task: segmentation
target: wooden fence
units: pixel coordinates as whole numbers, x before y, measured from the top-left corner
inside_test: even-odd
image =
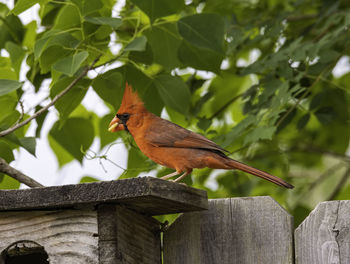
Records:
[[[320,203],[311,213],[300,226],[294,230],[293,223],[293,217],[287,212],[275,201],[270,197],[266,197],[233,198],[209,200],[209,211],[188,213],[181,215],[164,234],[164,264],[195,263],[207,264],[224,263],[251,264],[255,263],[278,264],[286,263],[307,264],[350,264],[350,201],[332,201]]]
[[[251,197],[208,200],[204,191],[174,183],[148,177],[115,181],[22,190],[0,191],[0,264],[13,263],[40,263],[129,264],[227,264],[231,263],[244,264],[274,264],[295,263],[299,264],[350,263],[350,201],[332,201],[320,203],[298,228],[294,229],[292,216],[270,197]],[[175,213],[184,212],[171,225],[167,226],[155,220],[152,215]],[[34,258],[36,262],[28,262],[29,257]]]

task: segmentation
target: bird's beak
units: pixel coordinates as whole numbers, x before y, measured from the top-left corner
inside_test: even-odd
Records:
[[[112,121],[110,122],[108,130],[110,132],[116,132],[122,130],[124,130],[124,126],[121,122],[119,118],[115,117],[114,117]]]

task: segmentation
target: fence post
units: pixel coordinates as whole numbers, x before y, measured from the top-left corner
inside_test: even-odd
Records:
[[[334,264],[339,263],[350,263],[350,200],[342,201],[331,201],[319,203],[317,206],[295,231],[296,264],[319,264],[330,263]]]
[[[163,249],[164,263],[169,264],[191,263],[192,264],[223,264],[234,263],[245,264],[258,263],[262,264],[285,263],[293,263],[293,243],[292,239],[293,229],[293,217],[286,212],[281,206],[270,197],[251,197],[245,198],[214,199],[209,201],[209,210],[201,212],[185,213],[176,220],[164,234],[164,244]]]

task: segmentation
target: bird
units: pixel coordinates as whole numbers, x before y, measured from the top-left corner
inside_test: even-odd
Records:
[[[204,136],[189,130],[156,115],[146,109],[143,102],[136,91],[126,82],[122,101],[120,107],[115,116],[109,124],[108,131],[113,132],[124,130],[131,134],[139,149],[148,157],[155,162],[163,166],[174,169],[174,172],[160,178],[164,180],[182,174],[173,181],[178,182],[191,173],[194,168],[207,168],[232,170],[237,169],[259,177],[286,188],[294,188],[294,186],[279,178],[261,170],[252,167],[230,158],[226,154],[226,150]]]

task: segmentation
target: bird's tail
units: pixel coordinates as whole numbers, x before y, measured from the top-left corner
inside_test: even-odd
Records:
[[[245,164],[232,159],[226,159],[226,164],[230,166],[231,169],[237,169],[246,172],[264,179],[283,187],[290,188],[290,189],[294,188],[294,186],[279,178],[263,171],[257,169],[249,166]]]

